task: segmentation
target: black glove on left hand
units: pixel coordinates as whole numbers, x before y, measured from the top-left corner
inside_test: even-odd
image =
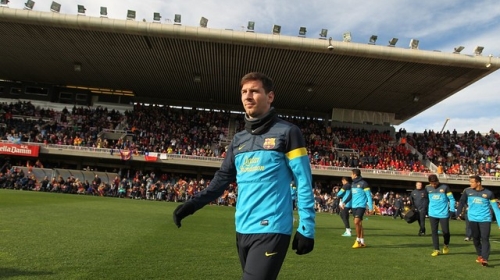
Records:
[[[304,236],[299,232],[297,231],[294,237],[292,244],[292,250],[296,250],[296,254],[301,255],[306,254],[312,251],[314,247],[314,239],[308,238]]]
[[[195,208],[193,203],[189,201],[185,203],[180,205],[174,210],[173,215],[173,220],[174,222],[177,226],[179,229],[181,226],[181,220],[185,218],[185,217],[194,213],[195,212]]]

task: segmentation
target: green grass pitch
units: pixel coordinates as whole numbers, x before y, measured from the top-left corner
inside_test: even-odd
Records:
[[[163,202],[5,190],[0,190],[0,279],[235,279],[240,279],[241,271],[235,244],[234,219],[234,207],[207,206],[184,220],[179,230],[172,222],[172,212],[178,204]],[[309,255],[298,256],[290,248],[278,279],[470,279],[474,278],[495,279],[500,275],[500,232],[496,223],[492,225],[490,267],[482,267],[475,262],[476,255],[472,243],[464,241],[464,222],[452,220],[450,226],[452,235],[449,255],[430,256],[433,249],[430,236],[418,237],[418,224],[408,224],[402,220],[394,220],[389,217],[369,216],[364,220],[366,249],[351,249],[355,237],[340,237],[344,230],[339,216],[320,212],[317,216],[315,248]]]

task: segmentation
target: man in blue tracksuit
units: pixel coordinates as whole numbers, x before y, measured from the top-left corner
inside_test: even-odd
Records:
[[[346,177],[342,177],[341,181],[343,185],[341,189],[337,194],[338,199],[339,198],[343,200],[340,206],[341,209],[340,214],[342,220],[344,224],[346,229],[342,236],[346,237],[350,237],[352,235],[349,220],[349,211],[351,210],[352,206],[352,202],[351,187],[350,178]]]
[[[428,195],[429,204],[428,207],[428,213],[432,235],[434,250],[430,256],[436,256],[440,255],[438,229],[438,225],[441,225],[444,240],[444,244],[442,254],[449,254],[449,247],[450,237],[449,224],[450,212],[455,212],[455,200],[451,191],[448,185],[440,183],[436,174],[432,174],[428,176],[429,185],[425,189]]]
[[[371,213],[373,210],[373,202],[370,189],[367,182],[361,177],[361,171],[358,169],[352,169],[351,177],[352,179],[351,189],[352,201],[352,211],[354,218],[354,222],[356,230],[356,234],[357,238],[352,248],[356,249],[366,247],[364,240],[364,231],[362,223],[366,209],[367,205]]]
[[[299,224],[292,243],[292,248],[299,255],[306,254],[312,251],[314,246],[315,222],[314,197],[312,187],[312,174],[304,138],[298,127],[278,118],[276,111],[271,106],[275,96],[271,79],[261,73],[253,72],[244,76],[241,81],[241,98],[245,111],[245,130],[236,134],[227,150],[227,154],[220,168],[215,174],[208,187],[190,200],[176,208],[173,214],[174,223],[180,228],[182,219],[198,210],[221,195],[231,182],[237,181],[238,193],[235,216],[237,248],[243,272],[242,279],[276,279],[286,255],[291,238],[293,223],[293,211],[290,182],[294,181],[297,187],[297,205],[299,216]]]
[[[472,233],[473,242],[476,250],[477,256],[476,262],[480,263],[483,266],[487,266],[490,252],[490,242],[489,240],[491,228],[492,216],[490,209],[493,209],[498,222],[500,215],[500,210],[494,195],[490,190],[486,189],[482,186],[482,179],[477,174],[469,177],[470,188],[465,189],[460,199],[457,213],[461,213],[463,207],[469,206],[466,214],[469,221],[469,227]],[[459,215],[459,219],[464,218]]]

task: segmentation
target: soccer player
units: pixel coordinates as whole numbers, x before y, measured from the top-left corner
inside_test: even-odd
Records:
[[[373,210],[373,202],[370,189],[367,182],[361,177],[361,171],[358,169],[352,169],[351,177],[353,181],[351,185],[352,205],[352,212],[354,217],[354,221],[356,232],[357,237],[355,242],[352,248],[362,248],[366,247],[364,240],[364,232],[362,223],[366,208],[367,204],[370,212],[374,211]]]
[[[449,252],[450,233],[449,228],[449,224],[450,212],[455,212],[455,200],[451,191],[448,185],[440,183],[437,175],[433,174],[428,176],[429,185],[425,189],[428,195],[429,204],[428,207],[428,212],[432,234],[432,238],[434,250],[430,256],[437,256],[440,254],[438,230],[440,224],[444,240],[444,244],[442,252],[444,254],[448,254]]]
[[[261,73],[253,72],[244,76],[241,81],[241,98],[245,111],[245,130],[236,134],[228,148],[226,157],[207,188],[176,208],[173,214],[174,223],[180,228],[182,219],[198,210],[221,195],[230,183],[236,180],[238,187],[238,195],[235,216],[237,249],[243,273],[242,279],[276,279],[286,255],[291,238],[293,227],[293,215],[290,182],[294,181],[297,187],[297,205],[299,216],[298,228],[292,242],[292,248],[299,255],[306,254],[312,251],[314,247],[315,223],[314,197],[312,186],[312,173],[303,135],[298,127],[279,118],[275,110],[271,105],[275,97],[272,79]]]
[[[480,263],[483,266],[487,266],[490,252],[490,242],[489,240],[491,228],[492,216],[490,208],[493,210],[498,221],[500,214],[500,210],[493,193],[482,186],[482,179],[477,174],[469,177],[470,188],[465,189],[460,199],[457,213],[461,213],[463,207],[469,206],[465,217],[469,220],[469,227],[472,233],[472,239],[476,250],[477,256],[476,262]],[[464,217],[458,216],[459,220]]]
[[[337,194],[338,198],[342,199],[342,203],[340,205],[340,216],[344,224],[346,229],[342,236],[346,237],[350,237],[352,236],[351,231],[349,220],[349,210],[350,212],[352,206],[351,183],[349,182],[350,178],[346,177],[342,177],[341,181],[343,185],[341,189]]]
[[[427,214],[427,208],[429,203],[427,191],[423,187],[422,182],[416,182],[416,188],[411,192],[410,197],[410,201],[412,206],[418,211],[419,219],[418,218],[419,230],[418,235],[421,236],[425,235],[426,232],[425,221]]]

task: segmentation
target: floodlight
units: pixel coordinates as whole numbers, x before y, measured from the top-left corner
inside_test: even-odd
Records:
[[[413,97],[413,101],[416,102],[418,102],[420,98],[416,93]]]
[[[376,35],[372,35],[369,39],[369,44],[375,45],[378,38],[378,36]]]
[[[24,9],[28,10],[32,10],[35,4],[35,2],[31,0],[28,0],[25,4],[25,5]]]
[[[389,45],[387,46],[391,47],[395,47],[396,43],[398,42],[398,38],[393,38],[389,41]]]
[[[201,17],[200,22],[200,27],[205,28],[206,28],[208,23],[208,19],[204,17]]]
[[[85,15],[86,8],[82,5],[77,5],[78,14]]]
[[[301,37],[305,37],[306,33],[307,32],[306,27],[300,27],[299,30],[299,36]]]
[[[0,6],[7,7],[9,2],[9,0],[1,0],[0,2]]]
[[[194,79],[193,77],[194,82],[199,83],[201,82],[201,75],[199,73],[195,73],[194,75]]]
[[[328,31],[328,29],[322,29],[320,35],[319,33],[320,39],[326,39]]]
[[[154,12],[153,17],[153,22],[159,22],[161,21],[161,17],[160,13],[156,12]]]
[[[106,17],[107,19],[107,7],[102,7],[101,5],[100,10],[100,17]]]
[[[255,22],[253,21],[249,21],[247,25],[247,32],[254,32],[255,24]]]
[[[181,25],[181,15],[179,14],[175,14],[174,19],[174,24],[177,25]]]
[[[280,25],[273,25],[273,27],[272,31],[274,35],[280,35],[281,27]]]
[[[459,54],[464,48],[464,46],[459,46],[454,48],[454,53]]]
[[[489,56],[488,54],[489,60],[489,61],[486,65],[485,64],[486,68],[490,68],[492,64],[491,65],[491,61],[493,56],[491,53]]]
[[[418,49],[419,44],[419,40],[415,39],[411,39],[410,42],[409,47],[412,49]]]
[[[132,10],[127,10],[127,20],[135,20],[136,16],[136,11]]]
[[[481,55],[484,48],[483,46],[476,46],[475,50],[474,51],[475,55],[477,56]]]
[[[334,48],[332,44],[332,37],[329,37],[329,44],[327,48],[328,50],[332,51]]]
[[[53,12],[59,13],[60,12],[61,4],[58,3],[54,1],[51,3],[50,10]]]
[[[351,42],[352,39],[351,34],[350,32],[346,32],[344,33],[343,34],[343,42]]]

